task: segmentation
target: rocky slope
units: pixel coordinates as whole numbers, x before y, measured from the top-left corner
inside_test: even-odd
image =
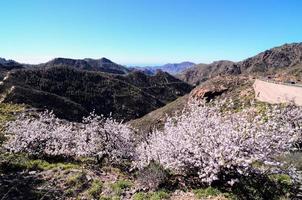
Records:
[[[53,66],[49,67],[43,66],[32,68],[16,70],[10,72],[3,81],[0,86],[0,91],[2,94],[1,102],[23,103],[37,108],[53,110],[55,114],[59,117],[71,120],[79,120],[93,110],[98,114],[102,114],[108,117],[112,112],[112,118],[128,120],[143,116],[149,112],[165,105],[178,97],[190,92],[191,86],[175,78],[167,73],[161,72],[153,76],[148,76],[141,72],[134,72],[127,75],[117,75],[106,73],[76,69],[73,67]]]
[[[274,73],[293,68],[301,67],[302,59],[302,43],[293,43],[291,44],[287,44],[277,47],[271,49],[263,52],[255,56],[239,62],[224,61],[220,61],[214,62],[210,64],[200,64],[186,70],[178,75],[179,78],[189,83],[197,85],[202,82],[212,77],[220,75],[227,75],[248,74],[252,74],[265,75]],[[301,76],[300,72],[297,76]]]

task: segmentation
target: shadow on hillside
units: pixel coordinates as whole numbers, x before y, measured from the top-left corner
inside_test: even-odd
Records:
[[[54,190],[55,186],[50,185],[44,180],[43,180],[41,171],[33,169],[28,169],[26,163],[19,157],[13,156],[9,157],[9,156],[0,157],[0,200],[7,200],[16,199],[20,200],[23,199],[27,200],[42,199],[44,200],[49,199],[54,199],[62,194],[58,191]]]
[[[35,176],[27,174],[22,174],[22,172],[13,172],[15,173],[11,173],[1,174],[0,177],[0,199],[4,200],[17,199],[39,199],[42,197],[41,194],[37,193],[34,188],[35,188],[40,184],[43,182],[35,177]]]
[[[259,199],[271,200],[280,199],[281,196],[286,196],[290,194],[295,194],[296,189],[293,185],[289,183],[287,178],[285,177],[287,176],[278,175],[278,177],[274,180],[265,175],[261,175],[256,173],[252,174],[248,175],[250,176],[242,176],[239,178],[239,182],[234,185],[232,191],[233,195],[234,193],[238,199],[243,200],[248,200],[253,199],[258,200]]]

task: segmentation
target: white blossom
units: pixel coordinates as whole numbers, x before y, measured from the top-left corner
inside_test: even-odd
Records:
[[[192,104],[188,111],[179,116],[175,116],[168,119],[163,130],[156,130],[147,140],[137,147],[137,159],[134,164],[137,168],[142,168],[148,165],[153,161],[160,163],[165,168],[181,174],[189,174],[196,173],[199,177],[201,181],[209,184],[218,179],[219,174],[230,171],[237,171],[239,174],[246,175],[254,168],[253,164],[258,163],[265,165],[270,165],[272,169],[283,165],[275,158],[279,155],[287,153],[294,148],[293,144],[301,139],[302,123],[302,108],[291,106],[284,107],[278,106],[267,107],[265,113],[259,113],[256,109],[250,108],[238,113],[222,112],[223,104],[215,102],[213,106]]]
[[[5,146],[9,150],[15,152],[23,152],[37,156],[52,156],[75,157],[87,156],[100,158],[107,157],[114,161],[132,157],[134,148],[131,140],[132,131],[128,125],[116,121],[110,118],[106,118],[98,116],[93,113],[86,118],[84,118],[82,123],[74,123],[58,119],[50,112],[47,111],[42,113],[38,113],[36,117],[32,117],[27,115],[22,115],[16,120],[9,123],[7,127],[7,132],[11,134],[9,139]]]

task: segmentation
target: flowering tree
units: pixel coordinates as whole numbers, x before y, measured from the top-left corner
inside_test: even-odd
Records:
[[[179,116],[168,118],[163,131],[157,130],[150,136],[148,140],[137,147],[137,159],[135,164],[139,169],[147,166],[152,162],[158,162],[166,168],[172,170],[176,173],[185,174],[197,174],[201,182],[210,184],[218,178],[221,173],[235,172],[247,175],[255,168],[253,164],[260,163],[258,171],[263,172],[269,170],[272,172],[279,169],[283,165],[275,158],[281,154],[288,153],[290,149],[294,148],[293,144],[301,139],[302,127],[302,108],[290,106],[284,108],[277,106],[268,107],[265,112],[260,113],[255,109],[247,109],[238,113],[225,113],[221,112],[224,104],[216,102],[214,106],[192,104],[188,111]],[[235,182],[231,179],[230,184]]]
[[[7,149],[14,152],[25,152],[37,156],[56,156],[71,157],[90,156],[100,159],[107,157],[114,161],[119,161],[120,159],[132,157],[134,148],[132,144],[131,137],[132,131],[127,125],[120,123],[112,119],[98,116],[93,113],[86,118],[84,118],[82,123],[74,123],[58,119],[50,112],[47,111],[43,113],[38,113],[36,117],[32,117],[27,115],[22,115],[16,120],[8,123],[7,132],[11,134],[11,136],[6,145]]]
[[[73,135],[73,128],[72,124],[64,123],[58,119],[50,112],[46,112],[40,113],[34,118],[23,114],[16,120],[8,123],[7,132],[13,134],[9,139],[6,145],[6,148],[14,152],[26,152],[33,155],[38,156],[47,156],[45,155],[57,156],[61,155],[68,156],[74,156],[76,151],[75,150],[76,144]]]
[[[111,118],[106,118],[95,115],[93,112],[91,115],[83,119],[83,123],[80,126],[79,133],[77,138],[77,156],[90,156],[102,159],[106,157],[112,160],[118,160],[122,158],[127,159],[132,158],[134,154],[134,150],[133,133],[130,127],[127,125],[117,121]]]

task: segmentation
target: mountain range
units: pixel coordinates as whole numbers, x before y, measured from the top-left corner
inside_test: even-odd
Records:
[[[189,62],[182,62],[180,63],[170,63],[160,66],[155,66],[137,67],[130,67],[130,69],[135,70],[143,71],[145,73],[149,75],[153,75],[156,74],[156,71],[160,70],[168,73],[174,75],[179,73],[195,65],[195,63]]]
[[[199,64],[185,70],[177,75],[181,79],[191,84],[196,85],[203,82],[208,79],[219,75],[227,75],[250,74],[258,74],[262,75],[271,74],[277,73],[283,70],[289,70],[288,74],[294,73],[301,68],[302,56],[302,43],[294,43],[290,44],[287,44],[264,51],[253,57],[251,57],[239,62],[235,62],[223,60],[214,62],[210,64]]]
[[[194,63],[186,62],[178,64],[168,64],[160,67],[148,68],[128,68],[113,62],[106,58],[96,59],[79,59],[57,58],[45,63],[37,65],[21,64],[12,60],[0,59],[0,73],[2,81],[0,83],[1,102],[22,103],[35,108],[52,110],[58,117],[74,121],[78,121],[84,116],[93,111],[100,115],[111,116],[119,120],[125,119],[126,121],[139,118],[155,110],[168,104],[169,112],[175,109],[173,105],[181,105],[172,102],[178,98],[189,93],[193,89],[193,85],[202,85],[209,80],[220,76],[219,81],[223,85],[224,76],[250,76],[254,77],[277,76],[286,79],[302,81],[302,43],[292,43],[269,49],[254,56],[239,62],[235,62],[223,60],[214,62],[210,64],[202,64],[194,65]],[[224,93],[224,90],[220,91],[216,87],[202,88],[199,93],[203,94],[205,90],[209,96]],[[174,77],[164,70],[174,73],[179,72]],[[164,107],[159,112],[166,112]],[[208,82],[213,84],[216,82]],[[184,102],[180,100],[176,102]]]
[[[153,76],[149,76],[139,71],[130,71],[124,67],[104,58],[97,60],[90,59],[78,60],[72,59],[58,58],[49,62],[35,66],[31,65],[20,65],[20,67],[5,69],[3,73],[5,77],[1,83],[0,87],[1,97],[1,102],[8,103],[22,103],[34,108],[52,110],[58,117],[74,121],[79,121],[82,117],[87,115],[92,111],[100,115],[111,116],[117,119],[124,120],[128,120],[140,117],[164,105],[189,92],[192,88],[190,85],[180,80],[165,72],[159,71]]]

